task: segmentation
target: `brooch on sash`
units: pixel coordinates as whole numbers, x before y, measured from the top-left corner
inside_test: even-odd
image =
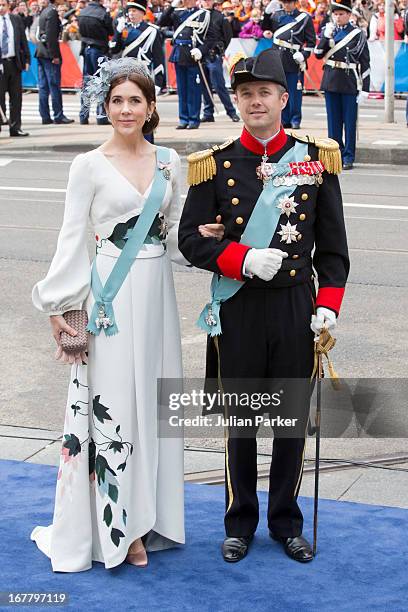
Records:
[[[101,305],[98,310],[98,316],[95,320],[95,324],[98,330],[99,329],[101,328],[106,329],[114,324],[113,323],[106,315],[104,307]]]
[[[160,161],[158,163],[158,169],[163,172],[163,175],[166,180],[170,180],[171,176],[170,166],[170,162],[165,163]]]

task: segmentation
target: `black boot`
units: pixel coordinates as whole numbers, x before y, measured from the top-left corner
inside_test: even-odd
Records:
[[[279,542],[283,545],[285,552],[289,557],[301,563],[305,563],[309,562],[313,560],[313,554],[311,546],[303,536],[290,537],[286,537],[276,536],[270,531],[270,537],[275,540]]]
[[[224,541],[222,545],[222,554],[225,561],[232,563],[238,562],[244,558],[248,554],[249,545],[253,538],[253,536],[247,536],[245,537],[227,537]]]

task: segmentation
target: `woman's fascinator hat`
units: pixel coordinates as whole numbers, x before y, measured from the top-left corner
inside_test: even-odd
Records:
[[[110,60],[104,58],[100,58],[99,63],[99,67],[95,74],[86,78],[84,85],[82,94],[84,103],[89,107],[93,101],[99,104],[103,104],[109,91],[112,80],[121,76],[129,76],[132,74],[138,74],[147,78],[151,79],[151,74],[145,63],[135,58],[128,57]]]

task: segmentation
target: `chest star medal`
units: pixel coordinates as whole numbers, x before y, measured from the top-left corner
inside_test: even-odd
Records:
[[[290,197],[283,197],[279,199],[279,203],[277,204],[277,208],[281,209],[281,214],[286,214],[288,218],[289,217],[291,213],[295,213],[296,212],[296,208],[298,205],[294,200],[294,196]]]
[[[277,233],[282,236],[281,237],[281,242],[285,242],[286,244],[290,244],[297,241],[297,237],[299,233],[296,229],[296,223],[295,225],[291,225],[289,221],[288,221],[286,225],[280,224],[281,230]]]

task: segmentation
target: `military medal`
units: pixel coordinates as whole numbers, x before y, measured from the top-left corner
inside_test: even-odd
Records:
[[[256,168],[257,177],[263,181],[263,187],[265,188],[270,180],[273,173],[276,167],[276,164],[268,163],[268,156],[265,151],[264,155],[262,156],[262,160],[261,165]]]
[[[291,225],[289,220],[286,225],[280,224],[281,229],[278,233],[281,237],[281,242],[285,242],[286,244],[290,244],[297,241],[297,237],[299,233],[296,229],[297,225]]]
[[[216,326],[217,324],[217,320],[214,314],[213,313],[211,306],[209,306],[207,315],[205,316],[205,320],[206,324],[210,327]]]
[[[289,217],[291,213],[295,213],[296,212],[296,208],[298,205],[294,200],[294,196],[290,196],[292,197],[283,197],[279,199],[279,203],[277,204],[277,208],[281,209],[281,214],[286,214],[288,218]]]

